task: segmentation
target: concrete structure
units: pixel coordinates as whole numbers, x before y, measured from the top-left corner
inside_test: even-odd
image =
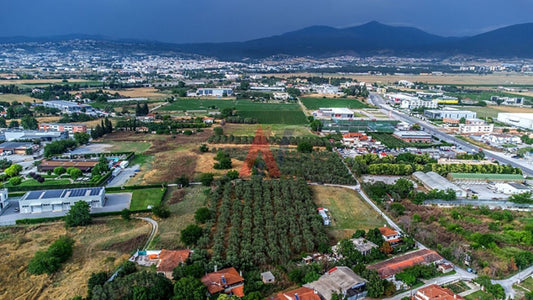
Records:
[[[411,299],[414,300],[466,300],[462,297],[454,293],[450,289],[441,287],[435,284],[433,284],[419,289],[416,293]]]
[[[0,189],[0,213],[4,210],[7,204],[8,196],[8,189],[4,188],[2,189]]]
[[[262,281],[266,284],[270,284],[275,283],[275,278],[273,274],[269,271],[268,271],[260,274]]]
[[[345,120],[349,120],[354,118],[354,113],[351,109],[347,108],[319,108],[319,110],[313,112],[313,117],[319,119],[330,119]]]
[[[36,213],[56,211],[68,211],[75,202],[84,201],[88,203],[93,208],[105,206],[105,187],[95,187],[93,188],[64,189],[56,190],[30,191],[25,194],[19,201],[19,205],[20,213]]]
[[[415,100],[402,100],[401,104],[400,105],[401,108],[409,109],[428,108],[437,108],[438,106],[438,101],[435,99],[417,99]]]
[[[350,239],[350,240],[353,244],[356,250],[360,252],[361,254],[365,256],[369,254],[370,254],[371,250],[375,248],[378,248],[378,246],[372,242],[367,240],[366,239],[361,237],[362,238],[354,238]],[[338,246],[340,245],[340,241],[337,245],[332,246],[332,252],[338,255],[337,252]]]
[[[235,295],[239,297],[244,297],[244,279],[235,268],[231,267],[210,273],[204,275],[201,279],[202,283],[207,287],[208,293],[212,296],[220,293],[224,293],[230,295]]]
[[[467,197],[467,192],[461,188],[449,181],[445,178],[434,172],[424,173],[420,171],[416,171],[412,175],[415,179],[424,185],[427,189],[432,190],[446,190],[450,189],[455,192],[457,197]]]
[[[36,149],[38,146],[31,142],[5,142],[1,144],[0,145],[0,153],[18,154],[25,155],[28,148],[29,149]]]
[[[6,141],[23,140],[39,140],[45,142],[55,141],[65,139],[67,139],[69,136],[68,132],[50,131],[27,130],[15,129],[7,129],[3,131],[3,133]]]
[[[473,119],[466,119],[466,123],[464,124],[459,124],[459,133],[462,134],[475,134],[473,135],[482,134],[489,134],[493,132],[494,128],[494,124],[486,124],[486,122],[485,121],[480,119],[475,118]]]
[[[508,183],[496,183],[495,186],[496,190],[500,193],[506,194],[509,195],[519,194],[529,192],[532,190],[527,186],[521,183],[518,183],[510,182]]]
[[[533,113],[498,113],[497,121],[514,126],[527,129],[533,130]]]
[[[40,123],[39,126],[39,130],[46,131],[56,131],[63,132],[67,131],[70,135],[71,134],[79,132],[86,133],[87,131],[87,126],[84,124],[62,123]]]
[[[229,96],[233,95],[233,90],[230,88],[199,88],[196,93],[196,96],[203,97],[201,96],[212,97],[223,97],[224,95]]]
[[[462,118],[468,119],[472,119],[476,118],[477,114],[474,112],[464,110],[450,109],[443,109],[441,110],[426,110],[424,113],[425,116],[430,119],[452,119],[459,120]]]
[[[376,270],[382,279],[394,279],[394,275],[395,275],[401,272],[405,269],[417,265],[422,265],[435,264],[443,261],[443,258],[436,252],[432,250],[427,249],[423,249],[411,252],[410,252],[403,255],[394,257],[394,258],[371,265],[366,268]]]
[[[281,292],[276,295],[277,296],[270,298],[266,298],[269,300],[322,300],[317,291],[306,287],[300,287],[300,288],[293,290],[285,292]]]
[[[354,273],[350,268],[343,266],[338,266],[330,270],[316,281],[303,285],[306,287],[317,291],[324,299],[329,300],[331,299],[334,293],[340,293],[348,300],[353,300],[365,297],[367,293],[366,288],[366,280]]]
[[[422,131],[394,131],[393,136],[406,142],[415,142],[430,143],[432,138],[432,135],[426,132]]]

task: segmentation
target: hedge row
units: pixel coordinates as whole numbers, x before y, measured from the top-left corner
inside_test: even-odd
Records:
[[[38,185],[18,186],[10,187],[8,191],[17,192],[21,192],[37,190],[60,189],[82,188],[93,187],[97,187],[102,185],[112,176],[112,171],[108,171],[104,176],[102,176],[98,182],[90,183],[76,183],[60,185]]]
[[[24,225],[34,224],[47,223],[56,221],[63,220],[64,216],[60,216],[56,217],[51,217],[35,218],[31,218],[15,220],[17,225],[21,225],[26,224]],[[120,215],[122,211],[115,211],[111,212],[93,213],[90,215],[93,217],[103,217],[107,216]],[[151,209],[145,209],[143,210],[138,210],[133,213],[138,213],[151,212]]]
[[[106,187],[106,192],[121,191],[127,191],[140,189],[151,188],[158,188],[162,187],[162,184],[151,184],[147,185],[137,185],[118,187]],[[163,183],[163,187],[165,187],[168,185],[164,184]]]

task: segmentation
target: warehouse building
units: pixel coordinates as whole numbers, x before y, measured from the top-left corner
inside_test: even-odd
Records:
[[[1,144],[0,145],[0,153],[16,154],[25,155],[27,150],[30,149],[34,150],[34,149],[38,148],[38,146],[31,142],[5,142]]]
[[[423,131],[394,131],[393,136],[406,142],[414,142],[431,143],[432,135]]]
[[[313,112],[313,117],[319,119],[330,119],[349,120],[354,118],[354,112],[348,108],[319,108],[319,110]]]
[[[474,112],[463,110],[450,109],[446,109],[444,110],[426,110],[424,113],[425,116],[430,119],[450,119],[459,120],[462,118],[468,119],[472,119],[476,118],[477,114]]]
[[[507,183],[496,183],[495,186],[497,191],[501,193],[510,195],[526,193],[531,191],[531,189],[527,186],[521,183],[518,183],[511,182]]]
[[[39,140],[43,142],[57,141],[58,140],[66,139],[69,137],[68,132],[48,131],[31,130],[11,129],[7,129],[3,131],[4,138],[6,141],[23,140]]]
[[[472,182],[490,182],[488,181],[495,182],[524,182],[524,176],[519,174],[502,174],[468,173],[448,173],[448,178],[453,181]]]
[[[418,181],[424,185],[427,189],[432,190],[446,190],[451,189],[455,192],[457,197],[467,197],[467,192],[440,175],[434,172],[430,172],[426,173],[419,171],[413,173],[413,177]]]
[[[527,129],[533,130],[533,113],[498,113],[497,121],[514,126]]]
[[[36,213],[58,211],[68,211],[75,202],[84,201],[88,203],[93,208],[99,208],[105,206],[105,187],[95,187],[93,188],[63,189],[57,190],[31,191],[26,193],[19,201],[19,205],[20,213]]]

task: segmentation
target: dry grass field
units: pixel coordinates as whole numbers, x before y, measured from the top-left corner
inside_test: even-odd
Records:
[[[327,186],[311,186],[314,193],[315,203],[320,207],[327,208],[330,212],[333,221],[329,231],[333,238],[337,240],[351,237],[354,232],[358,229],[362,229],[366,230],[382,226],[385,222],[378,213],[374,210],[352,190],[344,188]]]
[[[53,83],[62,83],[62,79],[23,79],[19,80],[4,80],[0,81],[0,84],[32,84]],[[88,80],[82,79],[69,79],[68,82],[88,82]]]
[[[400,80],[404,80],[421,82],[433,84],[444,84],[467,85],[533,85],[533,76],[520,74],[500,74],[500,73],[484,75],[466,74],[432,75],[375,75],[329,74],[307,73],[295,73],[291,74],[272,74],[272,76],[287,78],[287,77],[302,76],[335,77],[341,77],[354,78],[361,82],[380,83],[386,84],[396,82]]]
[[[168,97],[169,95],[162,93],[160,93],[157,89],[148,87],[143,87],[141,88],[131,88],[119,90],[106,89],[102,90],[107,93],[113,94],[118,93],[125,97],[137,98],[138,97],[145,97],[151,100],[158,100],[163,99]],[[98,89],[86,89],[88,90],[83,90],[83,92],[94,92]],[[75,94],[81,91],[72,91],[71,94]]]
[[[14,101],[16,101],[20,103],[28,102],[32,103],[34,102],[38,103],[42,102],[42,100],[30,97],[30,96],[19,94],[0,94],[0,101],[8,102],[10,103]]]
[[[95,219],[93,225],[66,230],[62,222],[38,225],[9,227],[0,227],[0,250],[3,256],[0,266],[0,282],[5,283],[0,286],[0,299],[67,299],[77,295],[86,296],[87,288],[87,281],[91,273],[103,271],[112,271],[136,249],[142,247],[151,229],[150,225],[142,221],[134,220],[127,222],[115,217]],[[73,256],[66,262],[58,272],[52,275],[30,275],[26,270],[28,263],[36,251],[47,249],[50,244],[60,236],[67,234],[76,241],[74,247]]]

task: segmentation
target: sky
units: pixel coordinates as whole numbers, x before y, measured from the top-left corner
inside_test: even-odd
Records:
[[[390,25],[414,26],[430,33],[446,36],[467,36],[514,24],[533,22],[533,0],[346,0],[79,0],[2,0],[2,8],[0,12],[0,37],[24,36],[37,37],[70,34],[87,34],[118,38],[149,40],[178,43],[242,41],[275,35],[315,25],[326,25],[340,28],[359,25],[373,20]]]

